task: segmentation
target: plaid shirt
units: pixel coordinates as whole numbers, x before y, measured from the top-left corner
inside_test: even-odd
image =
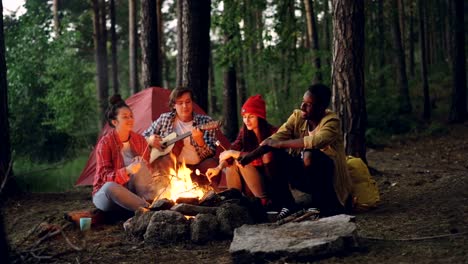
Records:
[[[156,134],[164,138],[164,137],[168,135],[174,131],[174,123],[176,115],[175,111],[162,113],[159,118],[151,124],[151,126],[143,132],[143,136],[147,138],[148,137],[154,134]],[[211,157],[215,154],[216,150],[215,142],[217,141],[215,130],[205,130],[203,138],[206,144],[203,146],[199,146],[194,140],[192,136],[190,136],[190,143],[195,149],[201,161],[202,160]],[[193,112],[193,126],[205,124],[214,120],[211,117]]]
[[[126,171],[123,158],[121,151],[124,146],[115,130],[103,136],[99,141],[96,148],[96,172],[93,184],[93,196],[107,181],[115,182],[119,184],[124,185],[129,181],[129,176]],[[137,156],[141,156],[145,150],[147,143],[144,137],[132,131],[131,130],[129,142],[132,152]],[[148,148],[145,153],[144,160],[149,161],[150,152]]]

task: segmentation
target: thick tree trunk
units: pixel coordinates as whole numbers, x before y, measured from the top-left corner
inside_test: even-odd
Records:
[[[93,17],[94,39],[95,52],[96,70],[97,92],[98,105],[99,109],[100,122],[100,126],[103,126],[105,123],[105,118],[104,118],[107,107],[108,93],[108,84],[107,61],[106,41],[105,14],[105,4],[104,0],[93,0]]]
[[[452,16],[454,22],[452,28],[453,39],[452,72],[453,76],[452,93],[452,98],[449,119],[452,122],[463,122],[468,118],[467,109],[467,99],[466,64],[466,56],[464,47],[465,41],[464,14],[464,0],[453,0],[452,7]]]
[[[366,155],[365,132],[367,124],[367,118],[364,89],[364,0],[332,0],[333,34],[334,37],[333,44],[332,83],[333,91],[335,91],[333,104],[341,119],[346,151],[347,154],[353,155],[361,158],[366,161]]]
[[[182,60],[182,84],[192,89],[194,93],[195,100],[200,107],[206,111],[208,107],[208,73],[209,57],[210,37],[209,33],[210,25],[211,0],[202,0],[198,1],[182,0],[183,9],[181,22],[182,26],[183,43]]]
[[[156,0],[141,0],[141,38],[142,68],[142,83],[144,88],[153,87],[162,87],[162,77],[159,40],[158,31],[158,22],[156,6]]]
[[[394,58],[395,62],[397,79],[399,102],[399,113],[404,114],[411,113],[412,109],[409,94],[408,82],[406,72],[405,56],[401,40],[401,36],[399,22],[399,18],[397,4],[394,0],[391,4],[393,37],[393,44],[395,52]]]
[[[112,77],[113,93],[118,95],[119,91],[118,68],[117,55],[117,40],[116,27],[115,29],[116,23],[115,4],[115,0],[110,0],[110,11],[111,29],[110,27],[111,35],[111,42],[112,64]]]
[[[137,29],[137,0],[129,0],[129,83],[130,89],[133,94],[137,93],[140,89],[139,90],[137,59],[138,36]]]
[[[429,120],[431,116],[431,109],[429,93],[429,89],[427,77],[427,71],[426,52],[426,48],[425,43],[426,33],[424,27],[424,18],[423,14],[424,4],[424,0],[419,0],[419,21],[420,19],[419,28],[420,33],[421,65],[421,76],[424,100],[423,107],[423,117],[425,120]]]

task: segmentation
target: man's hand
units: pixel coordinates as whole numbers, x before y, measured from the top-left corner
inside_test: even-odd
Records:
[[[136,160],[126,167],[126,170],[128,174],[135,174],[139,172],[141,168],[142,165],[141,162]]]
[[[192,136],[194,140],[197,144],[199,146],[204,146],[205,144],[205,140],[204,142],[203,136],[204,134],[202,130],[196,127],[193,127],[192,130]]]
[[[162,138],[158,135],[150,135],[152,136],[148,137],[147,141],[150,146],[157,149],[161,151],[163,151],[162,144]]]
[[[283,145],[281,141],[274,140],[270,138],[266,139],[260,143],[260,146],[269,146],[275,148],[281,148],[282,146]]]

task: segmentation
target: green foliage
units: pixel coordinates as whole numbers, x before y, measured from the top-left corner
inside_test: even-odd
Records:
[[[72,189],[77,179],[86,163],[88,156],[87,154],[83,154],[74,159],[66,162],[44,164],[46,163],[36,163],[24,158],[16,159],[14,165],[15,178],[22,190],[30,192],[57,192],[66,191]]]
[[[5,33],[9,91],[9,103],[11,136],[12,146],[18,155],[41,161],[51,161],[63,159],[66,155],[72,153],[75,149],[83,146],[83,139],[90,133],[96,133],[96,118],[91,109],[95,108],[95,104],[92,89],[93,77],[91,73],[92,65],[84,61],[78,45],[82,38],[72,27],[66,28],[62,36],[54,38],[52,32],[50,6],[34,1],[27,1],[27,13],[16,19],[7,20],[6,25],[8,29]]]

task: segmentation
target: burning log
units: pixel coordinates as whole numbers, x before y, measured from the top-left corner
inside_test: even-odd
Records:
[[[178,197],[176,201],[177,204],[184,204],[199,205],[199,199],[196,197]]]
[[[182,213],[183,215],[194,216],[198,215],[199,214],[211,214],[215,215],[218,208],[195,205],[181,203],[176,205],[171,208],[172,211],[176,211]]]
[[[175,203],[172,200],[165,198],[157,200],[156,200],[150,205],[149,209],[153,211],[168,210],[172,207],[173,207]]]

